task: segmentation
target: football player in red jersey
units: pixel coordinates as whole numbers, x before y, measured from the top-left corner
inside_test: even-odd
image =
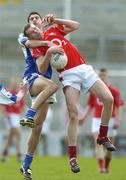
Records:
[[[79,120],[78,117],[78,113],[77,104],[79,103],[80,93],[81,92],[85,93],[89,91],[99,98],[100,98],[104,105],[104,108],[102,114],[102,118],[98,136],[97,143],[101,145],[102,144],[110,151],[115,151],[116,148],[113,145],[110,140],[107,136],[108,128],[108,123],[111,116],[113,101],[113,97],[110,91],[103,81],[96,74],[91,66],[85,63],[85,58],[82,57],[77,49],[70,41],[65,38],[65,35],[78,29],[80,25],[78,22],[70,20],[61,19],[57,18],[51,14],[49,14],[43,18],[43,31],[41,32],[35,27],[28,25],[25,26],[24,31],[25,35],[32,40],[45,40],[50,41],[55,44],[63,47],[68,59],[68,62],[64,69],[59,71],[59,78],[63,86],[63,90],[65,97],[68,110],[69,114],[69,122],[67,134],[68,135],[69,151],[70,162],[71,170],[75,173],[79,172],[80,168],[77,162],[77,149],[76,145],[77,141],[77,129]],[[37,57],[46,54],[47,48],[43,47],[34,49],[34,56]]]
[[[19,121],[21,117],[21,112],[22,114],[25,109],[25,103],[23,99],[19,99],[21,100],[11,105],[1,105],[1,109],[4,115],[5,124],[7,128],[8,134],[6,139],[5,142],[2,153],[2,157],[1,159],[2,161],[6,161],[8,154],[9,148],[12,143],[13,138],[17,139],[16,140],[16,148],[17,158],[19,162],[22,160],[21,142],[21,138],[22,134],[20,126]],[[10,81],[9,92],[13,94],[17,94],[18,92],[18,81],[13,78]]]
[[[112,114],[109,123],[108,135],[113,143],[114,145],[115,141],[115,137],[117,133],[117,128],[120,126],[121,116],[120,112],[121,108],[123,105],[124,104],[122,99],[121,98],[120,92],[118,88],[114,87],[113,85],[109,83],[108,78],[108,74],[107,69],[103,68],[101,70],[100,68],[99,76],[104,82],[112,93],[114,99],[113,108]],[[92,122],[92,127],[91,131],[92,131],[95,142],[96,142],[96,141],[98,134],[101,121],[101,117],[103,108],[103,103],[97,97],[90,93],[89,97],[88,98],[87,106],[84,109],[84,111],[80,119],[80,124],[82,124],[86,119],[89,114],[91,114],[92,109],[94,113],[93,115]],[[96,157],[98,162],[99,170],[100,173],[109,173],[109,167],[112,157],[112,152],[108,151],[106,152],[103,147],[104,146],[100,146],[96,143],[95,143]]]

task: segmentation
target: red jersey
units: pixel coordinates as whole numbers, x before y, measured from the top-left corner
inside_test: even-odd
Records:
[[[91,94],[90,93],[88,100],[88,105],[92,108],[94,108],[94,117],[101,118],[101,116],[103,105],[101,101],[100,103],[100,100],[95,96]],[[123,105],[124,103],[122,99],[121,98],[120,93],[118,89],[109,84],[108,86],[107,84],[107,86],[111,92],[113,96],[114,100],[112,115],[112,117],[115,117],[115,107],[118,107]]]
[[[44,39],[42,40],[50,41],[57,45],[58,45],[62,46],[66,54],[68,59],[68,63],[67,64],[63,70],[67,70],[80,65],[83,64],[85,64],[85,58],[82,58],[82,57],[79,52],[77,48],[68,40],[64,37],[64,27],[62,26],[56,25],[52,25],[54,26],[51,26],[45,31],[43,37],[44,35]],[[33,56],[36,57],[40,56],[41,55],[45,55],[45,54],[47,50],[47,48],[45,47],[41,47],[37,48],[34,48],[33,51]]]
[[[4,107],[6,114],[12,114],[10,113],[20,114],[22,109],[23,107],[24,109],[24,102],[22,99],[21,101],[15,104],[11,105],[4,105]],[[11,93],[16,93],[14,94],[18,93],[14,90],[10,90]]]

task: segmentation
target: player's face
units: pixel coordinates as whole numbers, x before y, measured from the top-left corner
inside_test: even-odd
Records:
[[[108,77],[107,76],[107,72],[101,72],[100,71],[99,76],[104,82],[107,82]]]
[[[30,24],[34,24],[36,26],[40,28],[42,23],[42,20],[39,15],[35,14],[32,14],[29,18],[29,22]]]
[[[40,29],[32,24],[31,25],[27,31],[27,33],[30,39],[41,39],[42,38],[41,31]]]

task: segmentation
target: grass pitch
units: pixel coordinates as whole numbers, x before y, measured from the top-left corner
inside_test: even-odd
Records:
[[[98,174],[97,163],[95,159],[96,158],[91,158],[79,157],[79,163],[81,168],[81,172],[76,174],[75,174],[71,172],[69,167],[68,158],[66,157],[46,157],[36,156],[34,159],[32,167],[33,176],[33,180],[126,180],[126,158],[113,158],[111,165],[110,172],[110,174]],[[23,178],[20,174],[19,171],[21,164],[17,162],[17,161],[15,157],[9,157],[9,160],[5,163],[0,162],[0,180],[23,180]]]

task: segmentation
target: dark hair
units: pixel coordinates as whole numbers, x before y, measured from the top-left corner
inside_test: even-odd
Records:
[[[25,25],[24,29],[23,34],[28,37],[28,35],[27,31],[30,27],[31,26],[29,22],[27,25]]]
[[[31,12],[28,16],[27,21],[29,24],[29,20],[30,16],[36,14],[42,19],[41,15],[37,12],[35,11]]]
[[[107,69],[106,68],[102,68],[101,67],[100,72],[107,72]]]

